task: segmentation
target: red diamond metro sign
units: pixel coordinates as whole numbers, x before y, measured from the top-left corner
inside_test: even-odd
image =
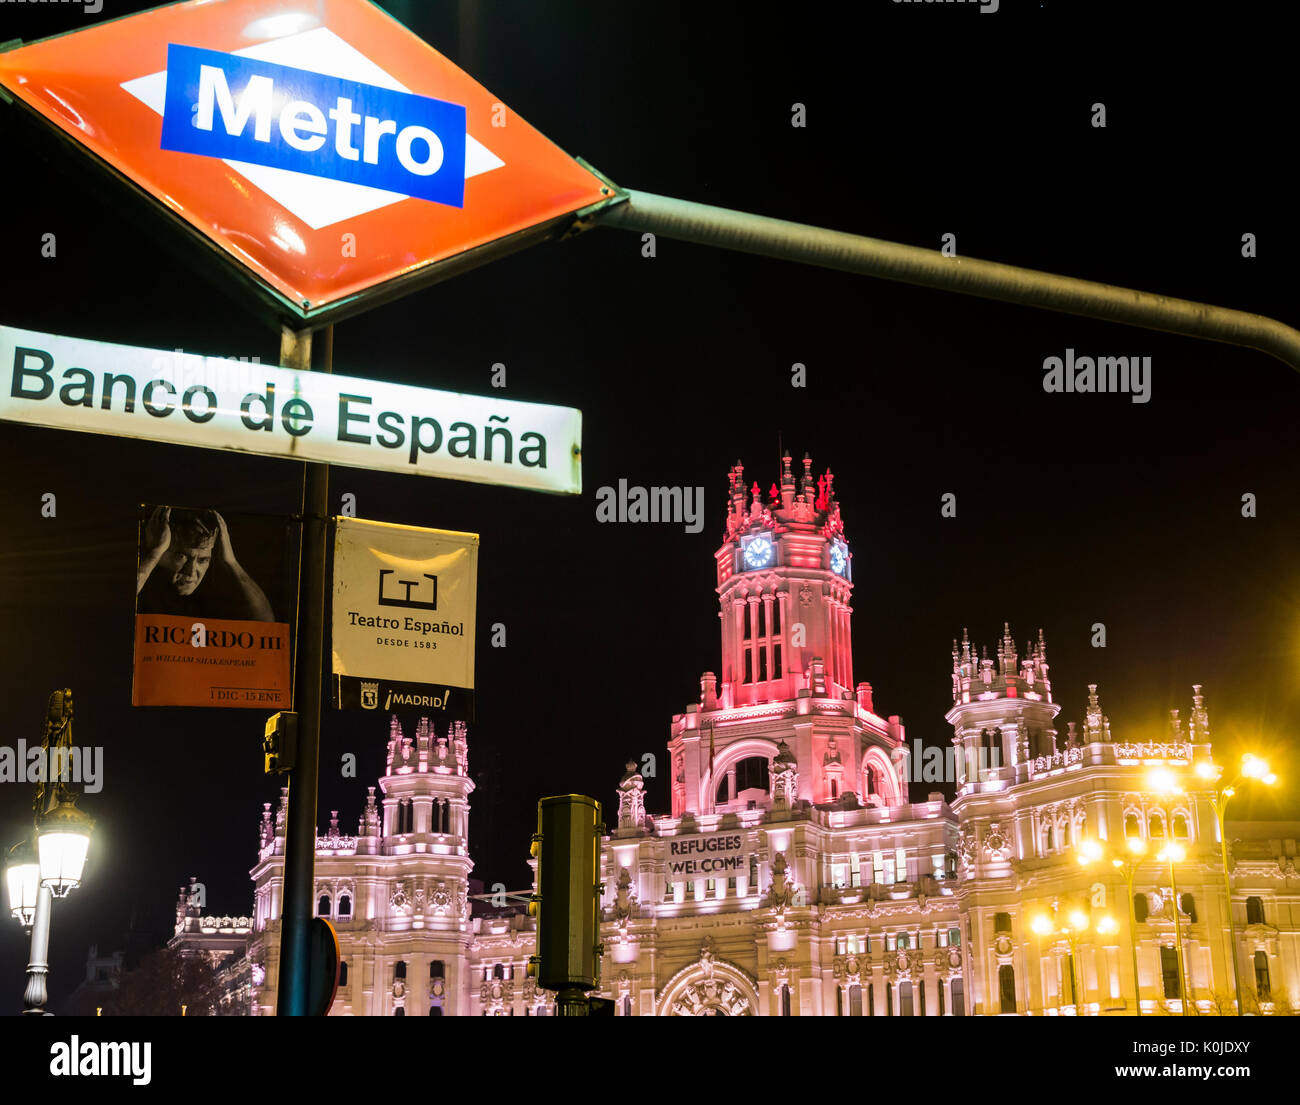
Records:
[[[617,189],[551,143],[462,71],[368,0],[315,0],[270,4],[263,0],[188,0],[0,53],[0,94],[19,102],[141,190],[240,268],[280,316],[321,324],[567,229],[585,210],[620,199]]]

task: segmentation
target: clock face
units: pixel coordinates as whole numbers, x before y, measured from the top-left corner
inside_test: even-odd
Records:
[[[765,535],[757,535],[746,544],[744,551],[744,559],[747,569],[756,569],[766,567],[772,562],[774,555],[774,547],[770,539]]]
[[[832,546],[830,552],[830,567],[836,574],[844,576],[848,562],[847,546],[843,543],[837,541]]]

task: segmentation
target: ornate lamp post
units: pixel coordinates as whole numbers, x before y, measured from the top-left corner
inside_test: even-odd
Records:
[[[1039,913],[1031,918],[1031,929],[1041,938],[1052,937],[1065,939],[1069,943],[1071,958],[1071,985],[1074,992],[1074,1004],[1077,1016],[1081,1014],[1085,996],[1082,985],[1082,973],[1079,965],[1078,946],[1079,938],[1093,926],[1089,914],[1082,908],[1073,908],[1061,924],[1055,916],[1057,907],[1053,902],[1053,914]],[[1117,927],[1110,915],[1104,915],[1097,920],[1095,931],[1102,936],[1115,932]]]
[[[1136,1008],[1136,1015],[1141,1016],[1140,979],[1138,968],[1136,922],[1133,892],[1135,875],[1147,850],[1145,840],[1131,836],[1127,841],[1127,856],[1115,856],[1110,861],[1113,867],[1123,876],[1126,886],[1129,921],[1130,949]],[[1090,840],[1080,843],[1078,859],[1081,865],[1085,866],[1104,858],[1105,850],[1099,842]]]
[[[1216,787],[1212,794],[1211,801],[1217,824],[1225,891],[1225,906],[1227,918],[1237,1016],[1244,1015],[1242,1004],[1238,953],[1232,911],[1232,897],[1225,823],[1227,805],[1243,780],[1257,781],[1267,785],[1275,785],[1277,778],[1265,761],[1247,752],[1242,758],[1239,774],[1227,785]],[[1222,778],[1224,768],[1209,761],[1200,761],[1194,769],[1201,779],[1216,785]]]
[[[64,897],[80,883],[94,822],[75,807],[74,788],[61,777],[70,758],[73,707],[70,689],[53,691],[48,704],[41,748],[44,768],[33,805],[35,825],[35,848],[29,840],[12,848],[7,861],[6,879],[11,913],[31,934],[31,947],[24,998],[26,1015],[47,1015],[44,1007],[47,997],[49,926],[53,899]]]

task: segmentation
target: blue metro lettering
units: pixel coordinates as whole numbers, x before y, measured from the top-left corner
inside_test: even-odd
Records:
[[[169,43],[166,93],[161,148],[257,164],[363,185],[461,208],[464,201],[466,113],[462,105],[220,52]]]

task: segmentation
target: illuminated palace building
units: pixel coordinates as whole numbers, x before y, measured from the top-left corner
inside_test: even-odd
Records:
[[[1216,803],[1234,768],[1215,779],[1207,709],[1196,686],[1185,728],[1175,710],[1164,741],[1138,744],[1113,731],[1092,685],[1084,718],[1061,733],[1043,637],[1020,649],[1005,630],[989,658],[963,638],[951,654],[953,799],[909,800],[909,779],[926,779],[899,717],[879,714],[871,684],[854,681],[851,623],[852,558],[830,472],[814,482],[810,459],[796,474],[788,456],[767,497],[733,468],[723,544],[715,553],[721,629],[720,674],[704,673],[698,699],[672,720],[668,745],[671,815],[650,817],[639,764],[628,764],[603,850],[602,990],[620,1015],[913,1016],[1135,1014],[1145,1014],[1181,1013],[1185,994],[1199,1012],[1233,1012],[1236,989]],[[537,1015],[553,1008],[525,973],[536,935],[522,911],[480,909],[470,896],[468,737],[463,725],[441,734],[426,720],[408,734],[392,719],[386,773],[371,792],[355,837],[340,835],[336,819],[317,843],[317,910],[336,922],[346,967],[334,1013],[361,1015]],[[1242,1002],[1247,1012],[1280,1012],[1300,1000],[1300,893],[1295,824],[1228,822],[1231,916]],[[283,814],[263,813],[249,957],[254,1013],[274,1012],[283,868]],[[1241,786],[1264,785],[1267,768],[1248,762]]]

